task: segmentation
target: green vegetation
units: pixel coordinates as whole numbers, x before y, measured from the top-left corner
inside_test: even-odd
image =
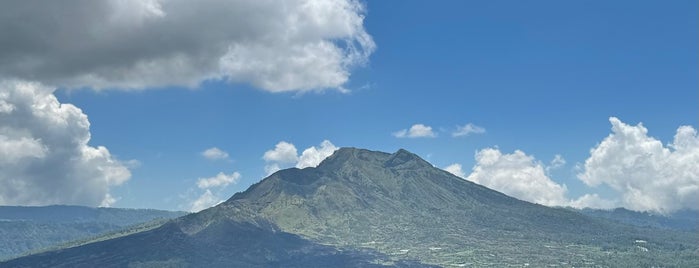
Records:
[[[642,266],[648,262],[657,266],[699,264],[696,252],[699,233],[634,227],[589,217],[566,209],[550,208],[521,201],[453,176],[406,151],[389,154],[353,149],[342,149],[315,169],[292,169],[279,172],[243,193],[236,195],[225,204],[232,207],[247,207],[257,212],[257,216],[269,219],[283,230],[331,245],[370,248],[389,255],[396,259],[414,259],[437,265],[491,265],[576,266],[580,264],[589,265],[614,266],[621,261],[632,266]],[[646,241],[645,245],[636,245],[636,240]],[[219,210],[231,210],[222,205]],[[639,248],[645,246],[647,252]]]

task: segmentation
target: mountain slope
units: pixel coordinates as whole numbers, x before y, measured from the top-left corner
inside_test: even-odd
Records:
[[[133,244],[138,247],[137,253],[106,251],[102,248],[126,248],[146,234],[139,234],[58,252],[16,260],[6,265],[46,264],[48,260],[96,264],[117,260],[129,265],[147,263],[151,261],[172,262],[186,266],[224,266],[228,263],[268,266],[279,264],[286,266],[294,259],[308,259],[304,265],[321,266],[328,264],[315,261],[331,259],[332,266],[350,266],[380,264],[410,265],[433,264],[444,266],[502,266],[506,265],[609,266],[627,265],[636,266],[670,265],[697,265],[697,234],[655,229],[650,230],[592,218],[570,210],[551,208],[524,202],[454,176],[433,166],[412,153],[402,150],[392,154],[351,148],[341,148],[315,168],[281,170],[216,207],[182,217],[165,226],[147,233],[154,241]],[[221,249],[222,254],[207,255],[201,248]],[[251,243],[256,237],[274,237],[267,243]],[[182,239],[178,242],[169,241],[178,237]]]
[[[619,224],[612,224],[563,209],[557,209],[524,202],[454,176],[437,168],[408,151],[400,150],[393,154],[350,148],[342,148],[315,168],[284,170],[276,173],[242,193],[237,194],[217,209],[222,211],[247,210],[257,217],[261,217],[275,223],[283,231],[299,234],[320,242],[335,245],[373,248],[385,253],[445,265],[502,263],[504,257],[516,264],[528,259],[535,263],[583,262],[592,258],[607,259],[603,248],[611,248],[633,259],[644,261],[649,254],[636,256],[634,240],[652,240],[653,245],[664,250],[678,248],[696,241],[673,232],[648,232]],[[227,215],[240,215],[236,213],[220,212]],[[571,244],[584,246],[571,248]]]
[[[339,250],[330,246],[318,245],[295,235],[281,232],[273,232],[248,223],[242,223],[230,221],[219,221],[209,224],[206,229],[192,235],[184,234],[176,223],[168,223],[157,229],[143,232],[125,237],[104,241],[64,250],[39,254],[13,260],[1,265],[3,267],[339,267],[383,267],[372,261],[383,258],[380,254],[364,251]],[[414,267],[410,262],[401,262],[394,265],[400,267]]]
[[[68,242],[92,237],[117,231],[132,226],[160,219],[170,219],[185,215],[187,213],[145,209],[94,208],[79,206],[54,206],[34,207],[12,206],[0,206],[0,260],[16,257],[22,254],[60,245]]]

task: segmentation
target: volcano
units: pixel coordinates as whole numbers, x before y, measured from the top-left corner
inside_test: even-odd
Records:
[[[392,154],[354,148],[341,148],[317,166],[303,169],[292,168],[278,171],[215,207],[173,220],[156,229],[72,248],[38,254],[0,263],[4,267],[205,267],[365,267],[492,266],[516,265],[521,266],[643,266],[662,265],[697,266],[697,234],[693,233],[626,225],[584,215],[569,209],[548,207],[523,201],[460,178],[436,167],[414,154],[402,149]]]

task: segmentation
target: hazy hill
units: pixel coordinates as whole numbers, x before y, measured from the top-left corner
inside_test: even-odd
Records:
[[[241,266],[370,266],[375,264],[406,266],[430,264],[444,266],[503,266],[508,265],[540,267],[550,265],[567,267],[576,266],[698,266],[697,249],[698,233],[643,228],[590,217],[574,211],[531,204],[461,179],[433,166],[405,149],[392,154],[351,148],[341,148],[315,168],[281,170],[216,207],[182,217],[155,230],[75,248],[18,259],[4,264],[9,267],[24,266],[102,266],[110,264],[118,266],[156,266],[169,265],[187,267],[212,266],[216,267]]]
[[[595,217],[603,218],[621,223],[642,227],[647,227],[667,229],[672,229],[697,232],[699,231],[699,211],[687,210],[682,210],[669,215],[659,215],[646,212],[641,212],[633,211],[622,208],[618,208],[611,210],[586,209],[578,210],[583,214]]]
[[[18,256],[22,254],[46,248],[53,247],[75,240],[85,239],[123,229],[130,226],[141,224],[158,219],[169,219],[185,215],[187,213],[145,209],[95,208],[79,206],[53,206],[35,207],[13,206],[0,206],[0,260]]]

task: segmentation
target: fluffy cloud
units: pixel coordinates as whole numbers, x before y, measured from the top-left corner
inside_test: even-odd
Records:
[[[296,147],[292,144],[285,141],[281,141],[275,145],[274,149],[266,151],[263,156],[263,160],[271,162],[290,163],[298,161],[297,151]]]
[[[511,154],[503,154],[498,149],[488,148],[476,152],[476,162],[471,174],[465,176],[460,164],[453,164],[444,168],[448,172],[512,196],[528,201],[551,206],[570,206],[578,208],[588,207],[605,209],[622,206],[632,210],[671,213],[681,209],[699,209],[699,140],[697,132],[692,126],[681,126],[677,129],[673,142],[667,145],[648,135],[648,130],[641,124],[634,126],[628,125],[611,116],[612,133],[590,151],[590,155],[577,177],[589,186],[607,185],[620,194],[619,198],[609,199],[603,198],[595,193],[589,193],[572,200],[566,197],[566,186],[555,183],[546,175],[552,170],[563,166],[567,163],[562,156],[556,155],[547,166],[518,150]]]
[[[485,128],[475,125],[471,123],[469,123],[463,126],[458,126],[456,130],[452,134],[453,137],[456,137],[467,136],[471,134],[481,134],[486,132]]]
[[[537,160],[521,151],[517,150],[511,154],[503,154],[498,149],[486,148],[476,153],[475,157],[477,162],[473,168],[472,173],[467,176],[463,170],[462,165],[457,163],[448,166],[443,169],[456,176],[466,179],[523,200],[549,206],[567,206],[577,208],[589,208],[608,209],[618,207],[618,202],[614,200],[609,200],[602,198],[596,194],[586,194],[576,199],[570,199],[566,197],[567,191],[566,186],[558,184],[549,178],[545,171],[565,165],[565,161],[561,155],[556,155],[549,166],[545,167]]]
[[[201,155],[210,160],[228,159],[229,155],[228,153],[216,147],[212,147],[202,152]]]
[[[240,179],[242,175],[238,172],[234,172],[230,174],[226,174],[220,171],[216,176],[207,178],[199,178],[196,183],[198,188],[204,190],[199,197],[189,203],[189,207],[188,210],[192,212],[197,212],[202,210],[222,203],[225,199],[220,197],[222,190],[231,184],[236,184]],[[211,190],[216,190],[216,194]]]
[[[206,189],[214,187],[225,187],[230,184],[234,184],[237,183],[241,176],[240,173],[236,172],[230,174],[226,174],[220,171],[216,176],[208,178],[199,178],[197,181],[197,186],[201,189]]]
[[[588,185],[593,186],[604,184],[608,185],[622,195],[621,203],[624,207],[635,210],[668,213],[684,208],[699,209],[699,151],[699,138],[695,129],[690,126],[682,126],[677,129],[673,142],[665,147],[661,141],[647,135],[648,130],[640,123],[635,126],[628,125],[611,116],[612,133],[590,151],[590,157],[585,161],[584,170],[577,177]]]
[[[297,168],[315,167],[326,158],[334,153],[338,148],[329,141],[328,140],[324,140],[319,147],[312,146],[304,150],[299,158],[298,162],[296,165]]]
[[[223,202],[224,200],[218,197],[211,192],[211,190],[207,189],[206,189],[204,193],[191,203],[190,206],[189,211],[192,212],[198,212],[204,209],[206,209],[219,204]]]
[[[497,149],[487,148],[477,152],[475,156],[477,162],[468,176],[464,172],[461,164],[456,163],[443,168],[456,176],[460,177],[523,200],[549,206],[567,206],[577,208],[591,208],[608,209],[618,207],[618,202],[614,200],[609,200],[602,198],[596,194],[586,194],[576,199],[567,199],[567,189],[565,185],[561,185],[555,182],[546,175],[550,169],[558,168],[566,163],[561,155],[556,155],[549,166],[544,167],[541,162],[519,150],[511,154],[504,154]]]
[[[444,168],[444,170],[454,175],[462,178],[466,178],[466,176],[462,168],[462,165],[457,163],[454,163]]]
[[[292,163],[296,163],[298,160],[297,151],[296,147],[292,144],[285,141],[281,141],[276,144],[275,148],[267,151],[264,153],[263,158],[267,164],[265,167],[265,171],[269,174],[273,173],[281,169],[281,165],[284,165]]]
[[[45,84],[75,88],[83,87],[139,89],[175,85],[194,87],[204,80],[219,79],[245,83],[270,91],[304,91],[331,88],[342,89],[342,85],[348,81],[352,68],[365,64],[376,47],[363,25],[365,10],[363,5],[355,0],[291,0],[282,2],[262,0],[223,1],[213,0],[192,1],[180,0],[108,0],[104,1],[72,0],[65,2],[26,0],[4,4],[0,12],[0,40],[4,41],[0,54],[0,77],[39,81]],[[0,111],[6,111],[9,107],[0,103]]]
[[[414,125],[409,128],[410,129],[405,129],[394,132],[392,135],[399,138],[411,138],[432,137],[436,137],[436,134],[433,132],[432,127],[421,124],[414,124]]]
[[[0,205],[27,205],[72,204],[95,206],[108,206],[117,200],[109,194],[111,187],[122,184],[130,178],[131,174],[127,167],[111,155],[108,149],[102,146],[93,147],[88,144],[90,140],[90,124],[86,115],[78,108],[70,104],[60,103],[52,93],[53,89],[34,83],[13,80],[0,82],[0,186]]]
[[[553,181],[547,176],[541,163],[537,161],[531,156],[526,155],[524,152],[517,150],[511,154],[503,154],[497,149],[491,148],[487,148],[477,152],[475,156],[477,162],[470,175],[465,178],[468,180],[499,191],[511,196],[524,200],[544,205],[553,206],[565,206],[570,202],[565,198],[567,190],[566,187],[558,184]]]
[[[329,156],[338,149],[334,144],[327,140],[324,140],[318,147],[312,146],[304,150],[300,156],[297,155],[297,149],[293,144],[283,141],[279,142],[274,149],[269,150],[264,153],[263,158],[266,161],[265,172],[269,175],[283,168],[294,166],[298,168],[313,167],[317,166],[323,160]]]
[[[276,163],[269,163],[265,165],[264,169],[267,175],[270,175],[282,169],[282,167],[280,164]]]
[[[596,194],[585,194],[577,199],[570,202],[569,206],[580,209],[583,208],[612,209],[613,208],[619,207],[618,201],[614,200],[608,200],[600,197]]]

